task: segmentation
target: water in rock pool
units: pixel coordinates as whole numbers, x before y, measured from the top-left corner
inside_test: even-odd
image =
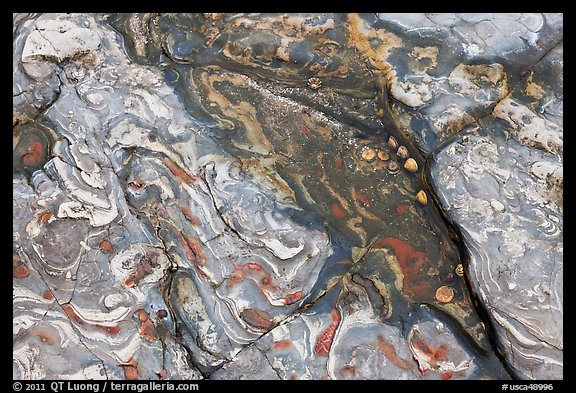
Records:
[[[560,344],[540,343],[536,337],[529,348],[550,344],[545,361],[526,355],[526,360],[509,360],[517,351],[524,356],[525,340],[518,347],[506,346],[492,308],[500,299],[477,279],[502,280],[483,275],[481,262],[489,263],[499,255],[477,253],[475,228],[452,209],[452,190],[460,190],[445,174],[462,166],[442,150],[454,142],[501,135],[482,117],[513,91],[523,64],[512,56],[501,60],[486,49],[486,58],[478,64],[466,61],[467,49],[454,52],[456,38],[441,40],[442,28],[430,35],[410,33],[409,20],[395,20],[393,15],[323,14],[17,14],[14,18],[14,212],[13,229],[14,301],[14,378],[21,379],[56,378],[171,379],[464,379],[557,378]],[[554,161],[562,148],[557,122],[550,121],[540,172],[548,170],[562,193]],[[464,191],[499,210],[511,202],[492,198],[502,185],[481,180]],[[554,243],[561,232],[561,222],[552,220],[544,229]],[[546,258],[561,260],[561,244],[553,243]],[[463,29],[478,23],[461,17],[453,24]],[[519,322],[529,329],[537,322],[523,315]],[[549,17],[547,30],[555,32],[559,22]],[[547,214],[557,213],[553,192]],[[520,130],[518,140],[526,146],[526,134]],[[535,47],[525,50],[538,59]],[[554,293],[561,299],[561,284]],[[542,275],[549,275],[545,261]]]

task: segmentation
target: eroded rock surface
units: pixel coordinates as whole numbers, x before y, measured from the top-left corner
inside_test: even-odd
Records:
[[[13,349],[14,379],[201,379],[561,379],[563,370],[562,217],[563,162],[562,121],[562,15],[470,14],[441,15],[347,14],[29,14],[14,14],[13,107]],[[449,216],[462,238],[442,219]]]

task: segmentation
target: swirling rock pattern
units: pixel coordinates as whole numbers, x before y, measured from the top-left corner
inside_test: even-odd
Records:
[[[562,211],[562,14],[407,14],[14,14],[13,71],[13,376],[17,379],[510,379],[560,379],[563,371]]]

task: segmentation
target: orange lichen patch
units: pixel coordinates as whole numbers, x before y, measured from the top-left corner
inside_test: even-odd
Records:
[[[56,340],[53,334],[40,328],[34,328],[31,330],[31,334],[35,336],[42,342],[49,345],[53,345],[56,341]]]
[[[427,258],[425,253],[417,250],[409,244],[400,239],[394,238],[384,238],[377,241],[373,244],[373,248],[391,248],[396,257],[403,276],[403,292],[416,300],[431,300],[434,293],[434,290],[430,282],[426,280],[424,267],[427,262]]]
[[[104,326],[99,324],[95,324],[94,326],[99,329],[106,331],[108,334],[113,335],[114,335],[118,334],[121,330],[120,326],[119,325],[111,326]]]
[[[402,358],[397,355],[395,347],[387,341],[385,339],[382,335],[378,335],[377,340],[378,338],[378,348],[394,365],[398,367],[406,370],[410,369],[410,364],[406,360]]]
[[[291,340],[289,339],[284,339],[275,343],[273,347],[274,350],[281,351],[290,349],[293,345]]]
[[[359,191],[355,191],[355,195],[357,199],[361,201],[364,206],[364,207],[369,208],[371,207],[371,204],[369,200],[366,196],[366,195]]]
[[[13,255],[13,277],[17,279],[21,279],[25,278],[29,276],[30,272],[29,268],[26,265],[17,255]]]
[[[422,354],[428,358],[428,362],[431,366],[436,367],[438,362],[446,359],[447,354],[449,349],[446,344],[442,344],[435,348],[423,340],[421,339],[417,339],[412,342],[413,347],[419,351]]]
[[[156,327],[150,319],[145,320],[147,321],[142,322],[139,332],[140,336],[142,336],[150,340],[154,340],[158,338]]]
[[[111,242],[107,240],[104,240],[100,242],[99,247],[102,251],[109,252],[112,250],[112,246]]]
[[[201,178],[197,176],[192,176],[189,174],[173,161],[169,159],[163,159],[163,163],[178,180],[192,186],[196,179],[197,180]]]
[[[123,369],[124,369],[124,373],[126,380],[135,380],[139,379],[138,374],[138,370],[136,366],[124,366]]]
[[[405,214],[410,207],[412,205],[408,204],[399,204],[396,206],[396,210],[399,215],[401,215]]]
[[[334,202],[331,207],[331,212],[332,216],[338,219],[342,219],[346,217],[347,213],[346,212],[338,203]]]
[[[139,283],[140,281],[140,277],[135,273],[131,274],[130,274],[126,280],[125,279],[124,284],[128,287],[132,288],[136,287]]]
[[[37,214],[37,218],[40,223],[44,223],[49,220],[52,216],[52,211],[51,213],[48,209]]]
[[[258,309],[245,309],[240,313],[240,317],[247,323],[251,326],[257,329],[266,331],[272,328],[275,325],[272,321],[272,316],[266,312]]]
[[[47,300],[52,300],[54,297],[51,291],[50,290],[46,290],[43,294],[42,297]]]
[[[290,293],[284,296],[284,301],[286,305],[289,305],[294,303],[302,299],[303,295],[301,291],[296,292],[291,294]]]
[[[448,286],[441,286],[436,290],[435,297],[437,300],[443,303],[447,303],[452,301],[454,299],[455,293],[454,289]]]
[[[317,355],[322,356],[327,356],[330,350],[332,343],[334,337],[337,329],[340,323],[340,316],[339,312],[335,308],[331,312],[331,321],[329,325],[319,336],[316,343],[314,351]]]
[[[148,320],[149,319],[149,315],[148,314],[145,310],[141,309],[139,309],[135,311],[134,314],[141,322],[144,322]]]
[[[183,204],[180,205],[180,206],[185,218],[195,226],[197,226],[201,224],[200,220],[197,216],[193,214],[191,210],[187,205]]]
[[[33,140],[27,150],[27,153],[23,154],[21,158],[22,164],[26,167],[33,167],[39,165],[44,159],[43,147],[42,143]]]
[[[64,311],[65,311],[67,315],[77,323],[80,324],[84,324],[85,322],[76,312],[70,304],[65,304],[61,306]]]
[[[230,276],[226,282],[226,286],[229,287],[231,287],[236,284],[244,280],[244,276],[241,270],[235,270]]]
[[[343,168],[344,164],[344,161],[342,157],[338,156],[335,159],[335,166],[338,170],[339,169]]]

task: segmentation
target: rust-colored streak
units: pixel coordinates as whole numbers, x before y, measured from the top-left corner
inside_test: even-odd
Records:
[[[134,274],[130,274],[130,275],[124,282],[126,286],[132,288],[136,287],[139,283],[140,282],[140,278],[137,274],[133,273]]]
[[[169,159],[163,159],[163,163],[178,180],[189,185],[193,185],[194,182],[200,178],[197,176],[192,176],[189,174],[173,161]]]
[[[402,358],[397,355],[395,347],[387,341],[386,341],[384,337],[378,334],[378,348],[384,355],[388,359],[396,366],[405,370],[410,369],[410,364],[406,360]]]
[[[37,214],[37,218],[40,223],[44,223],[49,220],[52,216],[52,214],[48,209]]]
[[[332,320],[329,325],[319,336],[316,343],[314,351],[317,355],[322,356],[327,356],[330,350],[335,334],[340,323],[340,316],[338,311],[335,308],[331,313]]]
[[[187,205],[183,204],[181,204],[181,209],[185,218],[195,226],[199,226],[201,224],[201,220],[195,215],[193,214],[191,210]]]
[[[342,157],[338,156],[335,159],[335,167],[338,169],[342,169],[344,165],[344,161]]]
[[[70,304],[64,304],[63,306],[62,304],[62,308],[70,318],[72,318],[76,323],[80,324],[84,324],[86,322],[78,315]]]
[[[290,349],[293,345],[291,340],[289,339],[284,339],[279,341],[274,344],[273,349],[277,351],[282,351]]]
[[[300,132],[306,136],[308,138],[313,138],[313,134],[310,132],[306,126],[301,124],[298,128]]]
[[[240,313],[240,317],[247,323],[251,326],[259,330],[269,331],[274,325],[272,321],[272,316],[266,312],[261,310],[255,309],[245,309]]]
[[[434,299],[435,289],[427,279],[424,272],[424,268],[427,262],[427,258],[425,253],[417,250],[409,244],[400,239],[394,238],[385,238],[377,241],[373,244],[373,248],[391,248],[396,257],[403,276],[403,292],[417,300],[429,300]]]
[[[331,207],[331,212],[332,216],[338,219],[342,219],[346,217],[347,213],[346,212],[338,203],[334,202]]]
[[[397,213],[400,215],[402,215],[406,213],[410,207],[412,205],[406,204],[398,204],[396,208]]]
[[[355,195],[357,199],[361,201],[363,205],[367,208],[371,208],[371,204],[369,200],[366,196],[366,195],[359,191],[355,191]]]
[[[302,299],[303,295],[301,291],[297,291],[297,292],[290,294],[290,293],[284,296],[284,301],[286,305],[290,305]]]
[[[120,333],[121,329],[119,325],[111,326],[104,326],[99,324],[95,324],[94,326],[99,329],[103,330],[109,334],[111,335],[115,335],[119,333]]]
[[[207,277],[203,270],[200,268],[200,264],[205,264],[206,260],[200,249],[200,243],[195,239],[187,235],[181,230],[178,235],[180,242],[184,249],[187,259],[191,261],[194,265],[201,276],[205,278]]]
[[[226,282],[226,285],[228,288],[233,286],[242,281],[243,281],[244,277],[244,276],[241,270],[235,270],[230,276]]]

